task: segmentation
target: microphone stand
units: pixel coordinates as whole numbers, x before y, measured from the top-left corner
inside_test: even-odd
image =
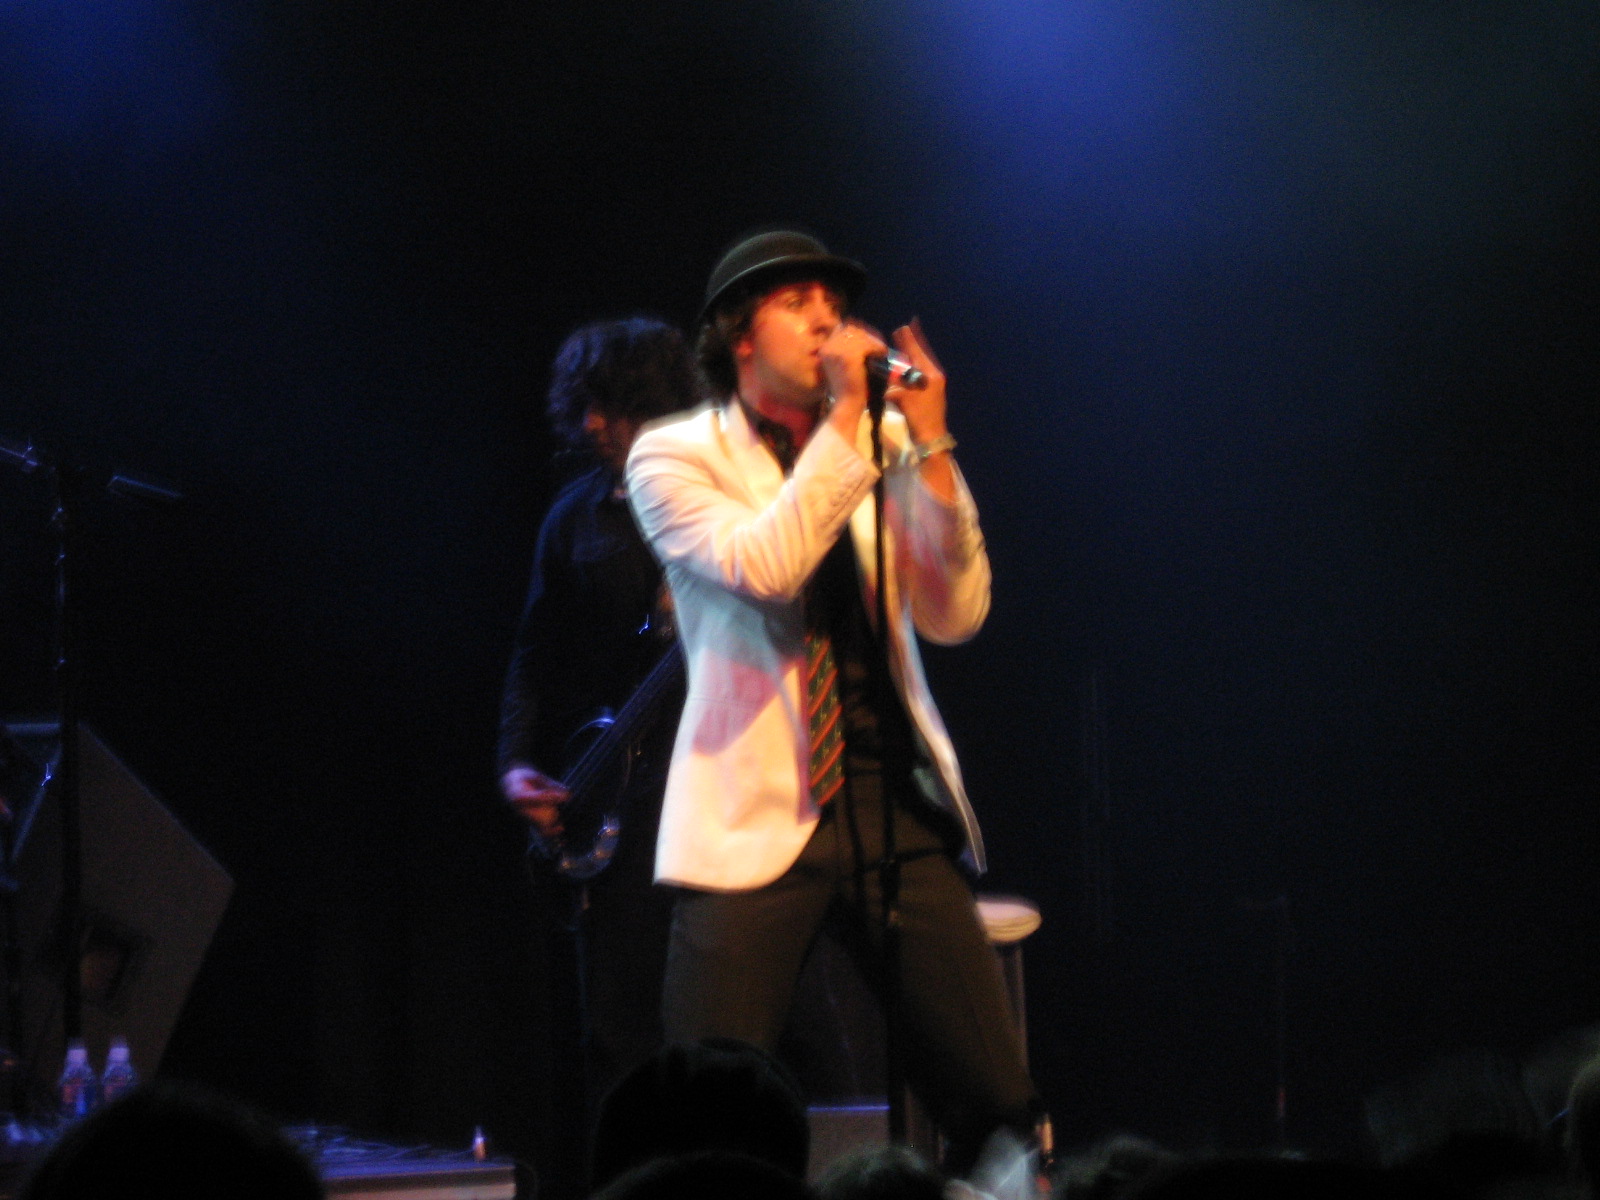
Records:
[[[0,459],[28,474],[43,471],[50,481],[52,504],[51,526],[56,539],[55,580],[56,659],[53,671],[58,719],[59,764],[53,782],[61,812],[61,908],[58,935],[62,957],[61,982],[63,1035],[68,1041],[82,1037],[82,980],[81,975],[82,891],[83,887],[80,773],[81,627],[76,585],[79,515],[84,499],[92,492],[90,470],[43,452],[30,442],[26,447],[0,442]],[[169,503],[183,499],[180,493],[118,473],[105,482],[105,490],[112,495]]]
[[[907,1142],[906,1082],[903,1056],[904,1018],[901,1009],[900,880],[894,789],[887,786],[882,789],[883,846],[879,867],[883,971],[888,984],[884,999],[885,1037],[885,1087],[888,1113],[889,1139],[897,1145]],[[869,370],[867,383],[872,459],[879,472],[874,485],[875,620],[884,655],[884,671],[890,671],[885,532],[886,467],[882,442],[882,426],[888,375]]]
[[[62,878],[61,923],[63,1034],[69,1043],[82,1035],[82,1012],[80,948],[82,905],[81,775],[79,738],[81,675],[79,668],[80,623],[75,582],[79,506],[86,488],[83,469],[57,463],[51,473],[53,507],[51,523],[57,537],[56,582],[57,650],[55,669],[60,764],[58,784],[61,816]]]

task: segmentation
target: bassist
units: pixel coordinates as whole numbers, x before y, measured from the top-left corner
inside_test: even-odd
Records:
[[[583,326],[566,339],[553,364],[547,414],[569,457],[587,465],[555,498],[540,528],[531,580],[505,685],[499,741],[500,788],[505,801],[529,823],[534,845],[557,852],[567,832],[561,810],[569,795],[562,779],[578,751],[574,736],[603,709],[619,710],[673,639],[661,572],[635,526],[622,492],[621,471],[636,432],[644,422],[690,405],[695,399],[692,363],[679,331],[656,320],[636,318]],[[674,693],[642,740],[625,785],[625,826],[615,857],[601,874],[581,885],[558,877],[554,861],[537,861],[534,875],[546,907],[570,923],[577,942],[586,1089],[591,1100],[660,1042],[659,999],[668,917],[668,903],[650,881],[662,780],[682,697]]]

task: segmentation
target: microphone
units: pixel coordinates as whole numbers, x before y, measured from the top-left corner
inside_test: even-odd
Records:
[[[866,357],[865,364],[868,377],[887,386],[899,386],[906,389],[921,390],[927,387],[927,376],[905,358],[891,351],[881,355]]]

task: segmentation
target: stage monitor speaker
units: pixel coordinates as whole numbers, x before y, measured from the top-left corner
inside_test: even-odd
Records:
[[[82,921],[76,942],[83,999],[82,1028],[93,1057],[99,1063],[112,1036],[126,1036],[136,1061],[147,1074],[155,1070],[231,894],[233,880],[94,733],[80,725],[80,792],[83,866]],[[65,1054],[60,979],[64,973],[61,898],[61,807],[51,787],[43,787],[16,817],[16,916],[22,955],[21,1029],[9,1032],[24,1071],[48,1095]],[[53,724],[10,724],[9,734],[43,770],[59,750],[58,728]]]

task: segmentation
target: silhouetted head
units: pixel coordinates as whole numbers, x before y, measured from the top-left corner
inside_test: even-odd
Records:
[[[591,1200],[810,1200],[810,1192],[800,1179],[764,1160],[746,1155],[717,1151],[656,1160],[630,1170],[596,1193]]]
[[[325,1193],[315,1170],[274,1124],[249,1107],[197,1086],[158,1081],[141,1087],[70,1128],[35,1168],[19,1194],[20,1200],[186,1200],[319,1200]]]
[[[942,1172],[908,1146],[885,1145],[855,1152],[834,1163],[816,1184],[817,1200],[943,1200],[948,1181]]]
[[[653,1159],[715,1150],[739,1153],[762,1159],[797,1179],[804,1177],[809,1149],[809,1132],[803,1098],[793,1077],[777,1060],[753,1046],[731,1039],[717,1038],[665,1046],[619,1081],[601,1101],[595,1132],[592,1183],[600,1188],[630,1169]]]

